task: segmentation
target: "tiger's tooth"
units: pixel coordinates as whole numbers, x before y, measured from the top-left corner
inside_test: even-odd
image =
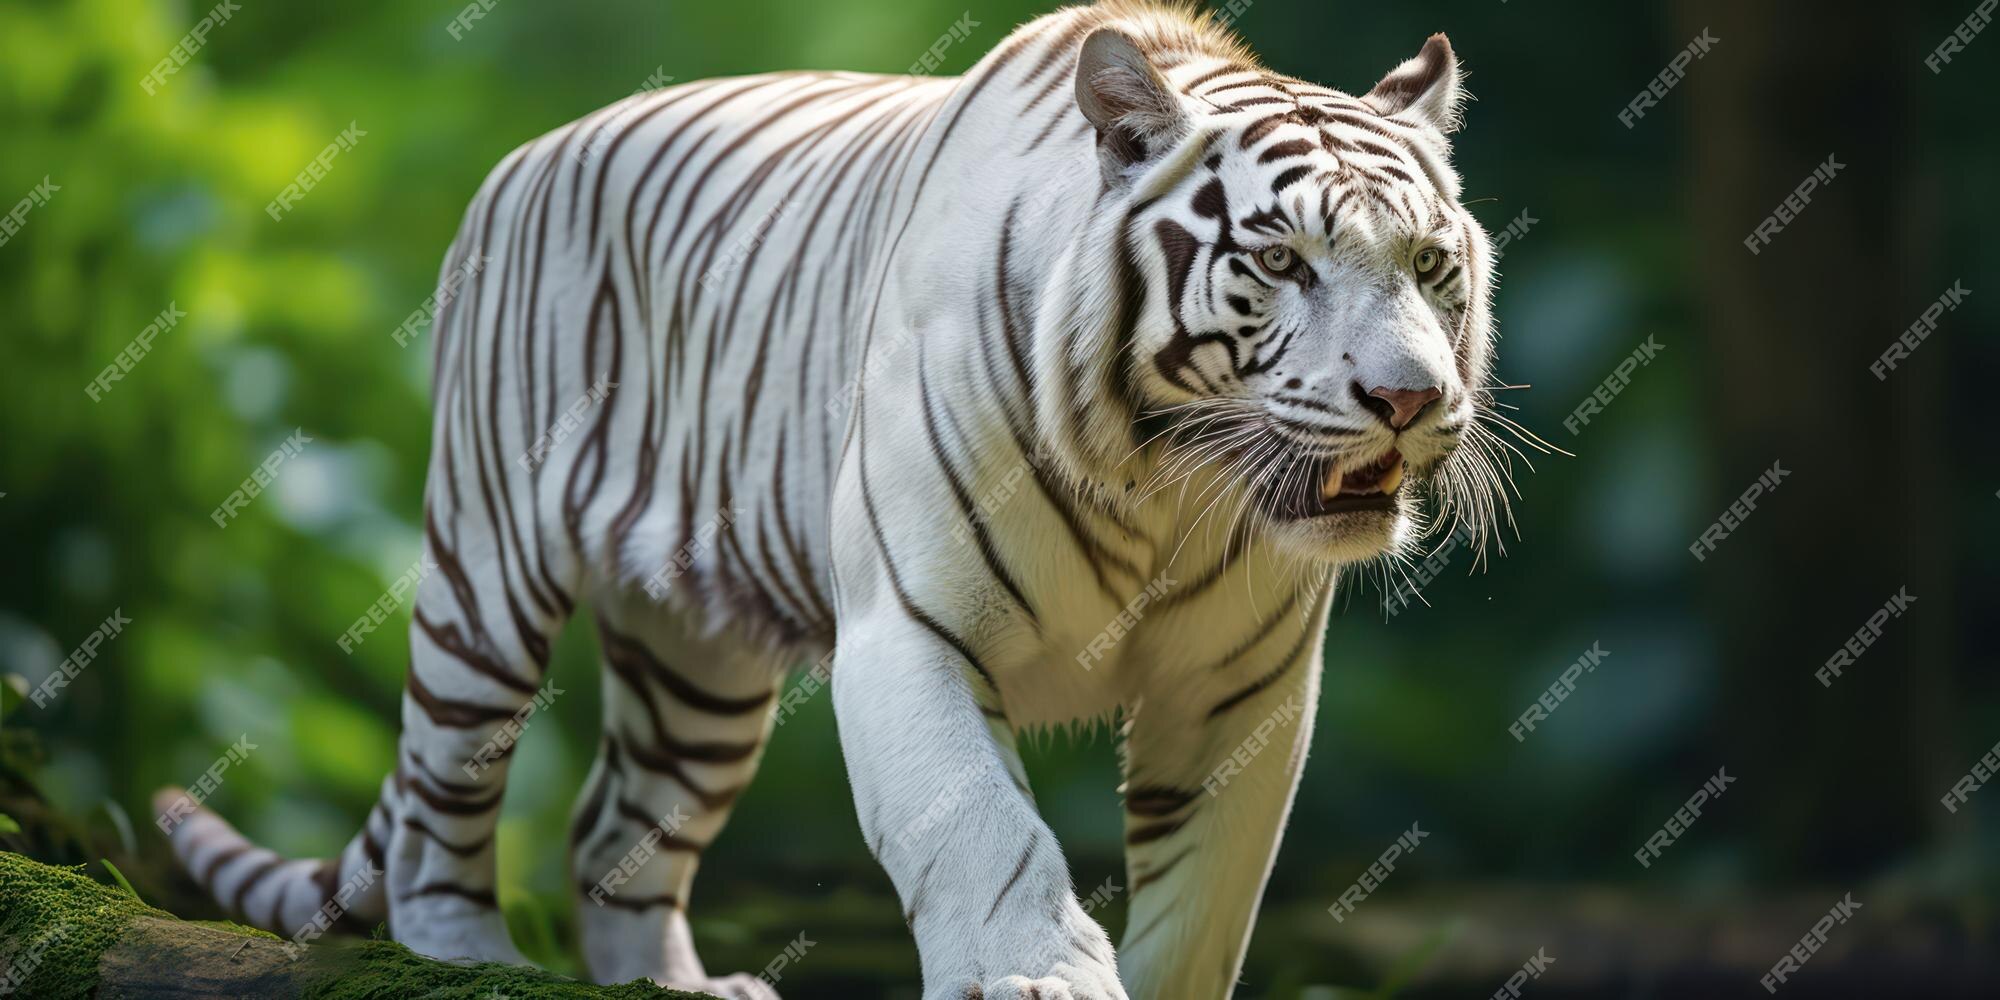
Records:
[[[1322,498],[1335,498],[1340,492],[1343,481],[1344,475],[1338,467],[1334,466],[1329,468],[1322,485]]]
[[[1402,480],[1404,472],[1403,463],[1397,463],[1388,470],[1379,481],[1379,488],[1385,494],[1392,494],[1396,491]]]

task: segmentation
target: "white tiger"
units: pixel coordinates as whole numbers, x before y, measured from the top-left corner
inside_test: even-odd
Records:
[[[1412,483],[1431,482],[1443,516],[1484,530],[1497,486],[1477,447],[1491,352],[1489,242],[1461,205],[1448,145],[1462,98],[1455,57],[1441,34],[1360,98],[1267,72],[1219,25],[1183,10],[1126,0],[1058,11],[1019,28],[962,79],[796,72],[700,82],[635,96],[521,147],[483,185],[441,270],[451,296],[436,320],[434,447],[426,494],[426,555],[438,565],[416,597],[398,766],[363,830],[337,860],[284,862],[204,811],[174,832],[176,853],[215,896],[254,924],[294,935],[336,896],[361,927],[386,917],[392,936],[427,955],[520,961],[495,907],[493,836],[508,765],[489,741],[536,694],[552,638],[580,601],[594,608],[607,666],[603,741],[574,815],[572,871],[590,975],[771,997],[758,978],[708,975],[693,949],[686,912],[695,865],[756,769],[785,669],[833,648],[832,697],[864,836],[901,895],[929,998],[1211,998],[1231,993],[1311,735],[1325,623],[1337,568],[1411,546],[1422,526]],[[1014,745],[1017,730],[1109,718],[1120,732],[1131,917],[1119,951],[1078,904],[1060,847],[1037,812]],[[643,841],[659,853],[626,877],[619,864]]]

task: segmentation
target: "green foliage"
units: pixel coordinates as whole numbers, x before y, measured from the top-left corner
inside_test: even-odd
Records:
[[[24,678],[17,674],[0,675],[0,721],[11,715],[27,701],[27,686]]]
[[[503,905],[503,915],[512,939],[524,955],[542,967],[561,967],[570,961],[559,943],[555,917],[540,897],[521,891],[507,898]]]
[[[139,894],[122,872],[110,861],[106,859],[100,859],[100,863],[111,875],[119,887],[126,893],[136,900],[140,899]]]
[[[1463,930],[1454,922],[1439,926],[1415,946],[1395,958],[1383,975],[1379,987],[1367,996],[1367,1000],[1393,1000],[1417,977],[1432,958]]]

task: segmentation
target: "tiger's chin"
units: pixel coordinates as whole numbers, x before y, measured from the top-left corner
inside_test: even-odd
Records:
[[[1367,464],[1341,467],[1330,462],[1308,462],[1309,475],[1286,477],[1287,488],[1270,491],[1261,497],[1272,542],[1278,547],[1325,563],[1340,564],[1370,560],[1395,547],[1412,528],[1409,489],[1405,482],[1406,462],[1393,448]]]
[[[1403,509],[1405,498],[1391,497],[1385,506],[1341,510],[1309,517],[1269,520],[1267,529],[1272,545],[1283,551],[1294,552],[1316,561],[1337,565],[1367,561],[1395,548],[1412,529],[1412,522]]]

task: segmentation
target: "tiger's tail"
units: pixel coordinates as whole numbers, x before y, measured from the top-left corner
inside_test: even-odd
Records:
[[[183,788],[169,786],[154,793],[153,803],[160,828],[168,834],[176,859],[197,883],[238,920],[305,944],[332,929],[363,934],[387,917],[383,847],[388,839],[394,776],[385,778],[382,794],[365,824],[336,859],[285,859],[273,851],[253,844],[218,814],[196,803]]]

